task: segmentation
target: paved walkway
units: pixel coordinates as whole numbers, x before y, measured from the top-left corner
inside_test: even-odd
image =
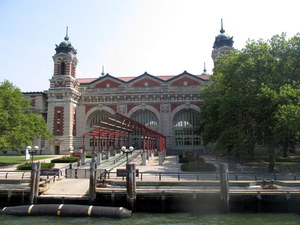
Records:
[[[156,156],[149,159],[146,165],[142,165],[141,157],[139,157],[131,163],[136,164],[136,168],[139,169],[140,172],[160,172],[164,173],[169,172],[180,172],[181,170],[178,161],[178,157],[176,156],[167,156],[163,164],[164,165],[159,165],[159,160],[158,156]],[[125,168],[126,166],[126,162],[124,162],[124,163],[112,169],[111,172],[117,172],[115,171],[119,168]]]
[[[53,183],[47,191],[42,194],[45,195],[74,195],[83,196],[88,194],[89,186],[89,179],[63,179],[54,183]],[[180,171],[178,161],[176,156],[167,156],[164,165],[159,165],[158,157],[153,157],[148,161],[147,165],[141,165],[141,157],[137,157],[132,163],[135,163],[137,168],[141,172],[176,172]],[[110,172],[116,172],[116,169],[121,168],[125,168],[126,160],[118,166],[113,168]],[[108,162],[99,166],[101,167],[108,166],[104,169],[109,169],[111,165]],[[88,169],[89,162],[87,165],[83,167]],[[111,158],[111,162],[114,160]]]
[[[89,192],[89,179],[63,179],[54,183],[53,183],[47,191],[42,194],[44,195],[78,195],[83,196],[88,194]]]

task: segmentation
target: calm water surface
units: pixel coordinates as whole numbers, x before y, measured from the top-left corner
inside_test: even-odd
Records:
[[[81,218],[59,217],[23,217],[0,215],[0,225],[45,225],[49,224],[54,225],[92,225],[96,224],[107,225],[128,225],[141,224],[145,225],[169,224],[187,225],[191,224],[210,225],[277,225],[300,225],[300,215],[294,214],[236,214],[224,215],[220,214],[214,215],[195,215],[183,213],[175,214],[162,214],[140,213],[136,213],[131,218],[123,219],[94,218]]]

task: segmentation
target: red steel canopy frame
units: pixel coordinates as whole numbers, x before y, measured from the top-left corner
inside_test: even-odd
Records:
[[[109,116],[93,125],[92,124],[93,129],[83,135],[83,152],[85,152],[86,137],[93,137],[94,141],[93,152],[95,149],[95,138],[104,138],[118,140],[117,143],[120,143],[121,138],[122,138],[128,142],[129,138],[129,134],[131,134],[134,132],[139,132],[142,137],[142,141],[141,146],[143,146],[143,151],[153,150],[157,147],[159,152],[164,152],[166,149],[166,137],[160,133],[148,127],[141,123],[123,115],[119,113],[116,113]],[[98,144],[98,151],[101,152],[101,144]],[[114,141],[115,146],[116,141]],[[109,149],[109,146],[106,147]]]

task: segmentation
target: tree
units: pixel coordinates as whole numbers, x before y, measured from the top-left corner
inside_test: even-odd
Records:
[[[212,142],[216,144],[216,150],[226,150],[238,156],[247,155],[253,156],[254,149],[257,144],[265,147],[268,151],[270,158],[270,171],[274,171],[275,159],[275,151],[279,146],[283,146],[286,150],[291,143],[295,146],[296,142],[299,142],[299,133],[300,129],[299,122],[299,108],[300,98],[299,94],[300,68],[300,35],[298,34],[288,40],[284,34],[274,36],[269,40],[249,41],[244,49],[232,51],[230,55],[224,55],[218,58],[211,84],[200,92],[201,95],[204,99],[205,103],[201,111],[201,124],[200,128],[205,144]]]
[[[21,91],[11,83],[9,81],[5,81],[0,83],[0,150],[8,149],[17,150],[24,147],[28,145],[32,145],[34,138],[49,138],[51,135],[43,118],[36,114],[30,113],[29,102],[23,98],[23,95]]]

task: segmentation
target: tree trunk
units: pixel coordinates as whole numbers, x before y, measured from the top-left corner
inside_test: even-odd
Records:
[[[255,146],[255,145],[256,144],[252,143],[249,148],[248,153],[250,160],[253,161],[255,156],[254,152]]]
[[[296,153],[296,149],[295,142],[294,140],[290,140],[289,149],[289,153],[293,153],[292,154]]]
[[[275,170],[276,159],[275,154],[275,148],[273,143],[269,143],[268,146],[269,158],[269,162],[268,169],[269,167],[269,172],[274,172]]]
[[[287,137],[285,137],[283,144],[283,152],[282,156],[284,157],[288,157],[288,151],[289,145],[289,141]]]

